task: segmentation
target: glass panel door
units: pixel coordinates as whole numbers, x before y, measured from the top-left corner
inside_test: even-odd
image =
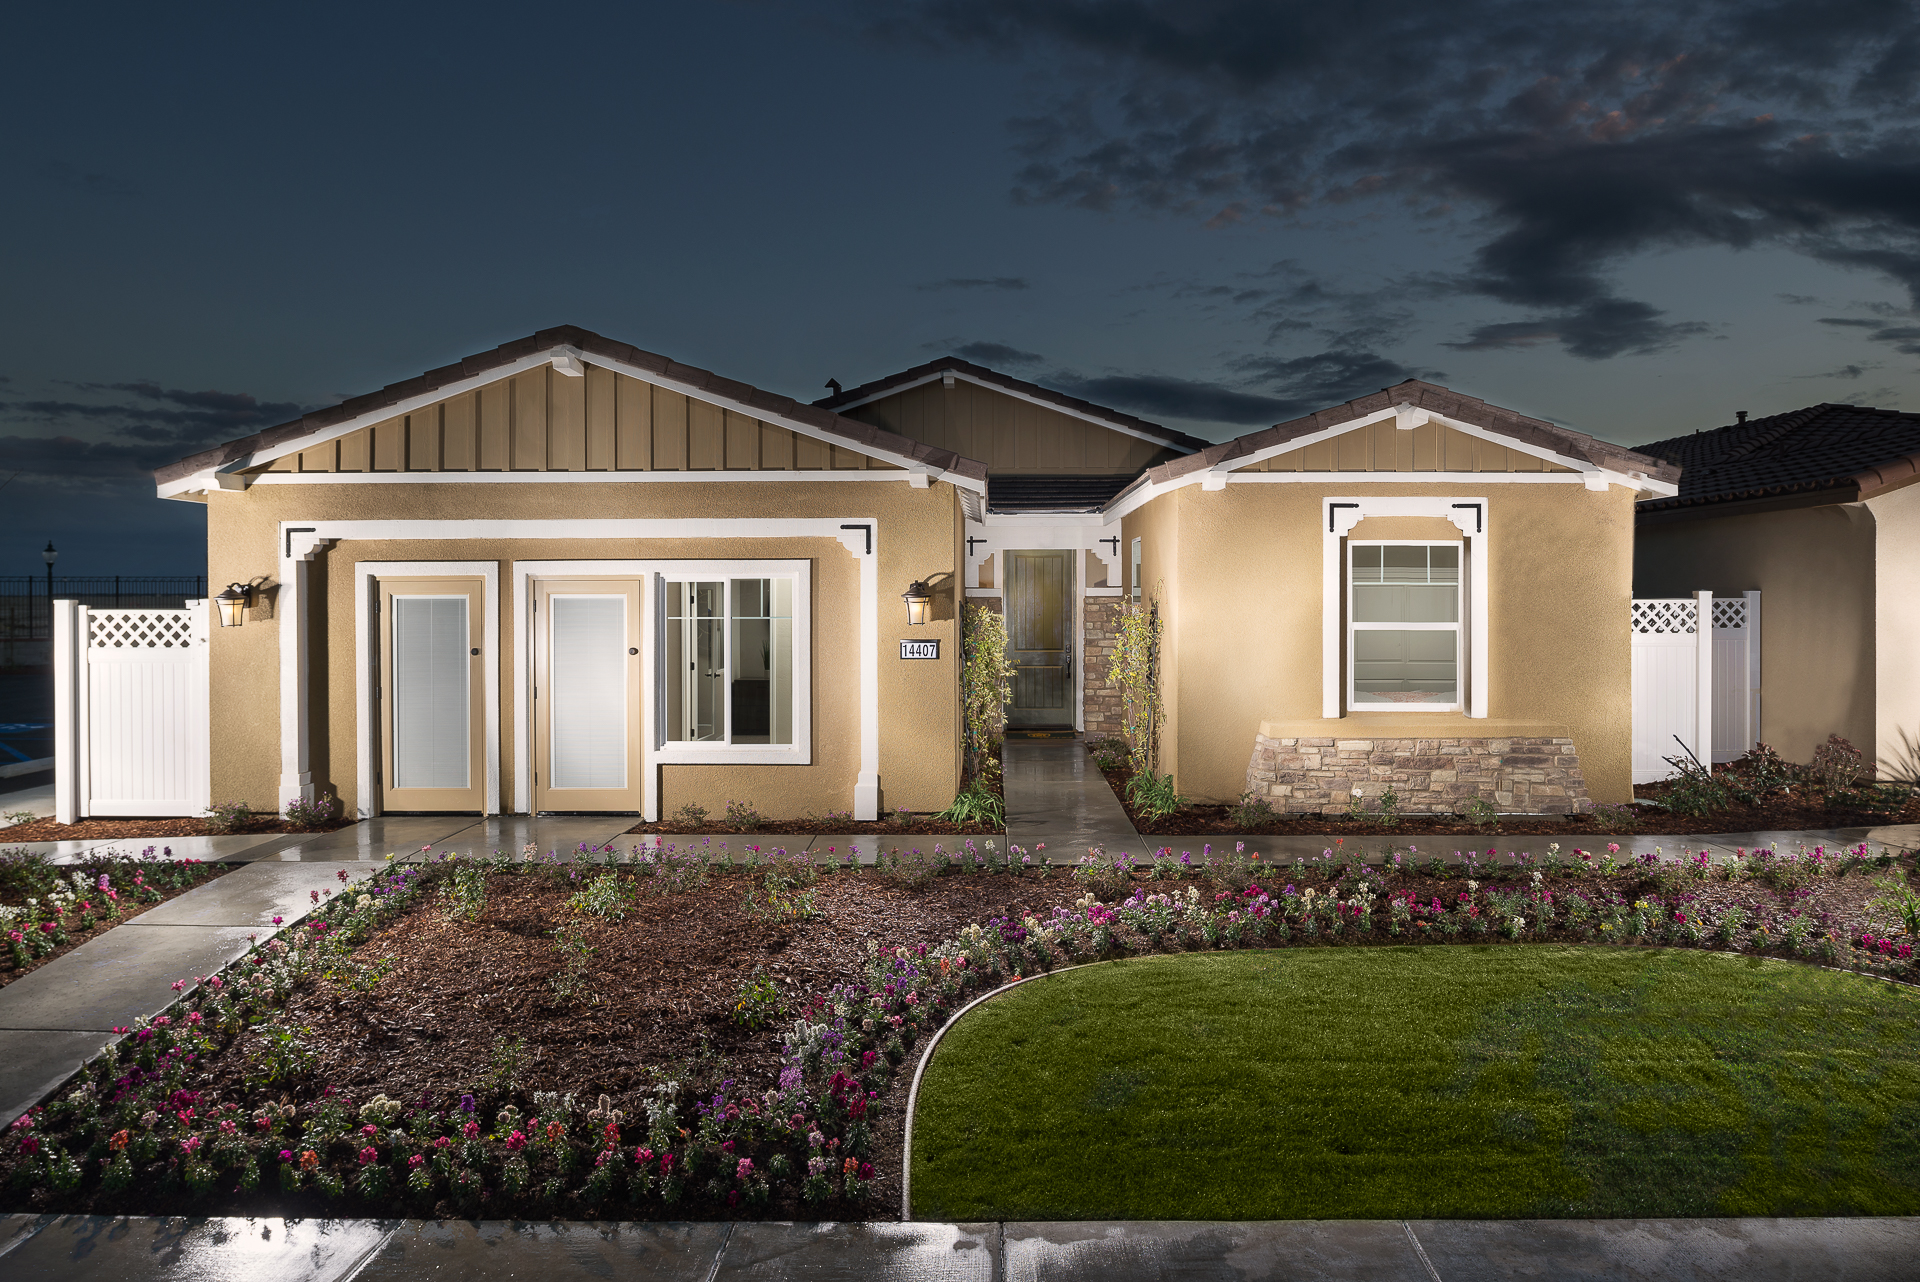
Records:
[[[538,734],[534,775],[536,811],[637,811],[640,805],[639,682],[640,597],[638,580],[541,580],[534,585],[536,672],[533,694]]]
[[[380,808],[385,811],[482,811],[485,805],[483,620],[484,582],[478,578],[394,578],[379,580],[376,616],[378,632],[377,709]]]

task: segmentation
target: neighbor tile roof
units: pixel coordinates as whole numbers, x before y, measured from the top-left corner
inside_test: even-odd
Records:
[[[1642,445],[1638,450],[1681,464],[1685,470],[1678,496],[1640,503],[1641,511],[1661,511],[1758,498],[1833,491],[1832,502],[1854,501],[1920,476],[1920,414],[1824,402],[1807,408]]]
[[[175,461],[155,471],[156,482],[161,484],[211,468],[218,468],[274,446],[353,421],[365,415],[561,346],[572,346],[723,397],[761,414],[780,416],[844,439],[857,448],[865,445],[981,481],[986,479],[986,464],[775,393],[768,392],[574,326],[560,326],[547,329],[381,389]]]
[[[872,400],[892,390],[949,371],[964,374],[983,383],[1021,394],[1072,413],[1096,418],[1188,452],[1206,448],[1209,441],[1006,374],[953,356],[946,356],[812,402],[817,408],[837,409]]]
[[[1060,475],[991,474],[988,479],[987,507],[990,511],[1007,513],[1030,512],[1091,512],[1099,509],[1134,480],[1134,475]]]
[[[1404,403],[1483,428],[1517,441],[1629,475],[1636,473],[1670,483],[1679,481],[1681,468],[1663,459],[1508,410],[1435,384],[1411,379],[1381,391],[1212,446],[1197,453],[1148,468],[1135,483],[1141,485],[1163,483],[1254,455],[1262,450],[1331,429]]]

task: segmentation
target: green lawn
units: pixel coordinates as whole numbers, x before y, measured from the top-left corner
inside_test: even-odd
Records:
[[[912,1209],[917,1218],[948,1220],[1556,1217],[1920,1213],[1920,994],[1883,983],[1783,962],[1687,950],[1453,946],[1222,952],[1140,958],[1050,976],[982,1004],[946,1035],[924,1077],[913,1138]]]

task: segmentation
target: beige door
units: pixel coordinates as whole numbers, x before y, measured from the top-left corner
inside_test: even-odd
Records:
[[[1009,657],[1016,668],[1006,722],[1009,726],[1073,727],[1074,720],[1072,668],[1073,630],[1070,609],[1074,591],[1072,556],[1068,551],[1007,551],[1006,619]]]
[[[483,811],[485,794],[484,731],[484,582],[478,578],[384,578],[378,581],[380,792],[383,811]]]
[[[640,586],[638,580],[538,580],[534,586],[534,810],[639,812],[642,761],[640,729],[641,653]]]

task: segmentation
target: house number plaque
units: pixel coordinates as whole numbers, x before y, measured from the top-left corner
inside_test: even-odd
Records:
[[[915,641],[900,640],[900,658],[904,660],[909,659],[938,659],[940,642],[936,640]]]

